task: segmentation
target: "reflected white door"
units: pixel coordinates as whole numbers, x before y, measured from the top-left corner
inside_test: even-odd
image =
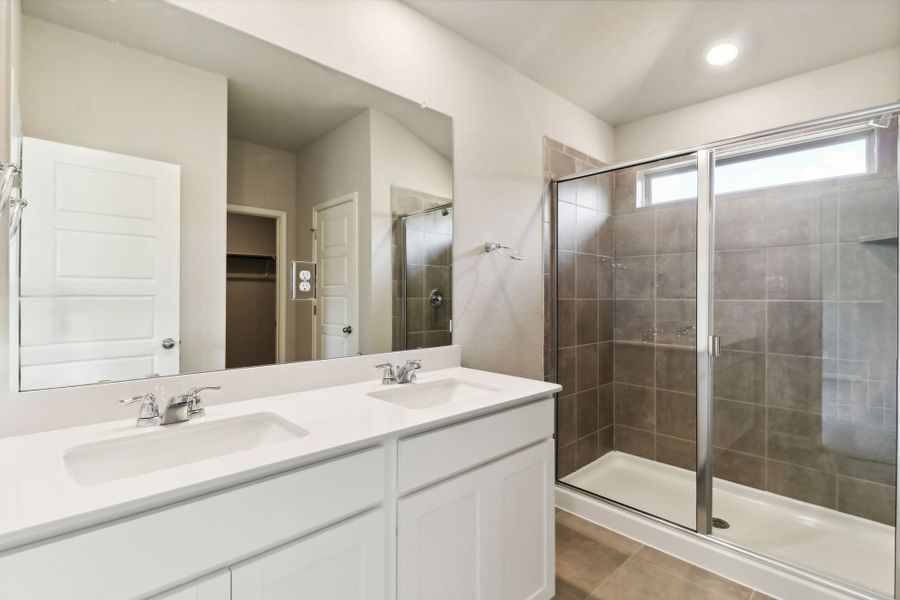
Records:
[[[150,374],[170,375],[179,373],[180,169],[178,165],[30,138],[23,139],[23,196],[29,200],[21,231],[20,310],[20,389],[33,389],[144,377]]]
[[[354,355],[358,348],[358,295],[357,282],[358,264],[356,206],[356,195],[352,194],[314,208],[315,258],[317,265],[317,284],[315,344],[315,358],[333,358]]]

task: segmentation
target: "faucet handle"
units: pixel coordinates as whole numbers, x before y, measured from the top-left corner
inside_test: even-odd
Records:
[[[130,405],[137,402],[142,402],[138,419],[137,420],[137,426],[142,427],[156,425],[160,423],[159,405],[153,392],[122,399],[118,401],[120,405]]]
[[[420,369],[422,366],[422,360],[420,359],[409,359],[411,360],[407,360],[405,365],[407,368]]]
[[[189,389],[186,395],[188,399],[189,406],[188,408],[190,416],[205,416],[205,409],[202,403],[202,398],[198,395],[202,392],[207,391],[218,391],[222,389],[222,386],[208,386],[204,387],[196,387]]]
[[[395,372],[395,368],[393,364],[389,362],[386,362],[375,366],[374,368],[379,369],[379,368],[384,369],[382,375],[382,385],[389,385],[393,384],[397,382],[397,378]]]

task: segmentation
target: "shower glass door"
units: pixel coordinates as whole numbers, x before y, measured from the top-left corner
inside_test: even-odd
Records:
[[[754,140],[753,145],[716,148],[713,178],[713,299],[710,330],[720,338],[721,354],[713,360],[713,535],[747,549],[860,588],[893,596],[896,450],[897,272],[897,118],[810,131],[778,139]]]
[[[555,210],[557,380],[564,386],[558,402],[558,474],[562,481],[594,494],[688,528],[695,529],[696,489],[697,213],[697,154],[689,154],[557,183]]]

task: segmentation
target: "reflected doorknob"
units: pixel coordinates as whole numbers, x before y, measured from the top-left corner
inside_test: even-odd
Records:
[[[343,333],[347,334],[351,334],[352,332],[352,327],[349,325],[346,326],[342,328]]]
[[[161,344],[163,348],[168,350],[174,348],[174,347],[176,343],[174,339],[168,337],[163,340]]]

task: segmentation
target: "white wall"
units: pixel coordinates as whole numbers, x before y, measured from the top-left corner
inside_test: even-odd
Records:
[[[223,77],[25,16],[23,20],[22,52],[23,62],[21,96],[24,135],[33,137],[147,158],[181,165],[181,372],[199,372],[224,368],[225,344],[225,254],[227,131],[227,80]]]
[[[284,211],[286,215],[287,243],[287,254],[286,261],[290,261],[296,254],[296,155],[290,152],[236,139],[228,139],[227,196],[228,203]],[[296,361],[297,303],[288,302],[284,327],[286,331],[285,342],[286,347],[285,362]],[[278,265],[282,276],[288,277],[289,269],[287,264]]]
[[[369,111],[365,111],[305,148],[297,154],[297,222],[296,259],[308,261],[313,257],[312,216],[315,205],[355,192],[358,200],[357,215],[359,261],[358,266],[359,290],[368,290],[371,285],[371,182],[371,132]],[[297,345],[297,360],[309,360],[312,356],[312,321],[311,302],[296,302],[298,314]],[[367,337],[371,329],[368,311],[364,310],[367,301],[361,292],[359,299],[360,319],[358,326],[359,351],[363,351],[369,345]]]
[[[894,48],[704,102],[618,126],[615,131],[616,162],[647,157],[672,150],[690,147],[767,129],[900,101],[900,48]]]
[[[454,343],[462,344],[465,365],[536,378],[542,377],[542,216],[541,211],[542,135],[548,136],[606,162],[613,160],[613,136],[611,127],[509,67],[471,43],[399,2],[354,0],[339,2],[311,2],[235,0],[168,0],[177,5],[263,39],[392,92],[424,104],[453,118],[455,227],[454,254]],[[495,254],[483,254],[484,241],[497,241],[519,248],[527,260],[516,263]]]
[[[370,296],[371,328],[367,352],[390,352],[392,345],[392,236],[391,187],[398,186],[449,199],[453,197],[452,164],[396,120],[378,110],[370,110],[372,164],[371,221],[372,231],[371,266],[372,278]]]

